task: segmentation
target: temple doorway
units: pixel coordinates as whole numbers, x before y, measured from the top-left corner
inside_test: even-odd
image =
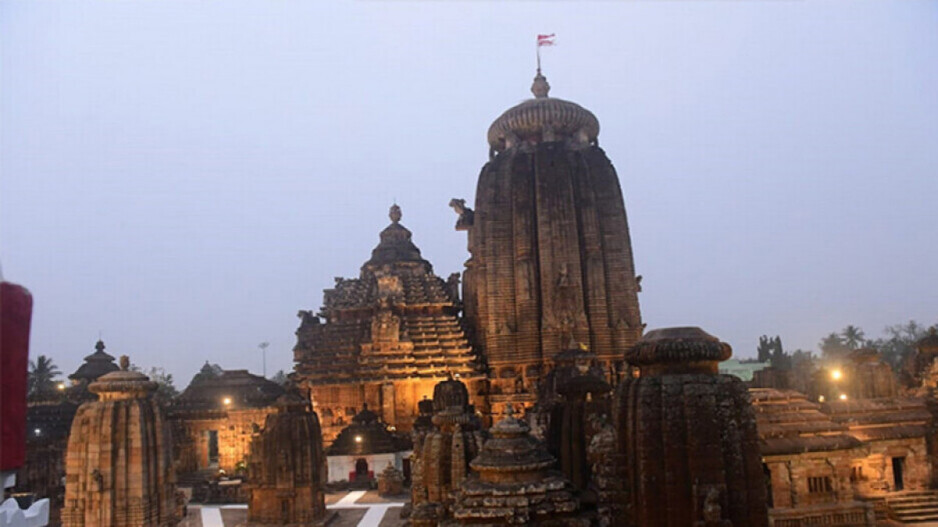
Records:
[[[903,473],[905,457],[892,457],[892,463],[894,482],[894,491],[900,491],[904,489]]]
[[[356,461],[355,468],[355,479],[360,480],[367,479],[369,474],[367,459],[361,458]]]
[[[218,430],[211,430],[207,432],[208,452],[208,464],[210,467],[214,467],[218,465],[219,459],[218,436]]]

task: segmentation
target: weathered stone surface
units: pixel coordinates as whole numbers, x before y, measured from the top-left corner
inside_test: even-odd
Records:
[[[496,154],[480,172],[474,210],[460,216],[459,228],[467,230],[471,258],[467,261],[464,282],[465,315],[475,342],[489,365],[491,414],[502,415],[506,404],[529,407],[534,405],[536,388],[555,350],[561,350],[572,338],[587,345],[596,355],[610,382],[621,368],[622,352],[642,335],[642,325],[637,296],[640,280],[635,276],[626,214],[618,178],[612,164],[595,142],[598,125],[591,113],[572,103],[547,97],[545,80],[539,76],[539,96],[506,112],[490,129],[490,142]],[[471,212],[471,225],[465,220]]]
[[[102,376],[87,387],[101,399],[80,405],[72,424],[66,461],[66,481],[65,504],[62,515],[63,525],[69,527],[162,527],[176,524],[175,475],[172,469],[169,428],[165,426],[161,409],[151,396],[158,386],[144,375],[137,372],[127,371],[129,361],[122,356],[122,369]]]
[[[248,512],[248,525],[276,525],[307,526],[322,525],[326,515],[323,490],[325,463],[320,426],[316,414],[310,410],[309,401],[297,394],[287,393],[278,398],[275,404],[276,411],[267,417],[263,430],[252,440],[250,459],[248,465],[248,489],[250,493]]]
[[[618,433],[618,451],[624,462],[622,475],[626,496],[623,515],[615,520],[617,525],[650,527],[679,526],[743,525],[756,527],[768,525],[765,488],[755,419],[745,385],[736,377],[717,374],[717,362],[730,357],[730,346],[697,328],[674,328],[650,332],[626,353],[626,360],[641,367],[641,377],[624,379],[616,393],[615,426]]]

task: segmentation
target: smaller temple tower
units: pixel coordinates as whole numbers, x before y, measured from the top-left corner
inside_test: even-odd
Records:
[[[309,400],[289,392],[279,397],[275,404],[276,412],[268,416],[263,431],[252,441],[249,467],[250,494],[248,512],[248,526],[272,525],[313,526],[323,525],[326,513],[323,489],[325,465],[320,425],[317,415],[310,410]]]
[[[415,527],[434,527],[447,516],[452,504],[451,494],[467,476],[470,462],[481,451],[483,440],[480,421],[469,402],[469,395],[466,386],[459,379],[451,378],[434,386],[432,428],[427,431],[421,431],[421,426],[415,422],[414,429],[414,482],[412,486],[412,502],[413,506],[412,523]]]
[[[105,374],[88,386],[89,391],[98,395],[99,400],[86,402],[80,406],[72,424],[66,459],[66,495],[62,519],[64,527],[165,527],[176,525],[175,509],[175,476],[172,469],[169,428],[164,426],[163,414],[152,395],[158,385],[141,373],[128,370],[129,360],[123,355],[120,360],[121,370]]]
[[[736,376],[718,374],[718,363],[731,357],[731,346],[695,327],[652,330],[626,353],[626,361],[641,368],[640,378],[626,378],[618,387],[614,411],[619,454],[625,461],[622,474],[626,495],[625,514],[618,518],[616,525],[635,527],[691,526],[696,527],[764,527],[768,525],[766,490],[755,417],[746,387]]]
[[[485,442],[481,452],[470,464],[473,473],[460,484],[456,493],[453,515],[458,524],[513,525],[546,525],[570,527],[585,527],[591,524],[589,518],[581,513],[571,483],[558,473],[549,469],[557,462],[530,433],[530,428],[526,423],[514,417],[513,407],[509,404],[506,409],[509,415],[491,428],[492,438]]]

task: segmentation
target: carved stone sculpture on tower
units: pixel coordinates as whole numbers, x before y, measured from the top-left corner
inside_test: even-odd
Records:
[[[618,387],[614,412],[620,458],[625,460],[622,475],[626,493],[624,513],[615,524],[630,527],[698,526],[703,527],[758,527],[768,525],[766,491],[755,419],[746,386],[735,376],[718,374],[717,364],[731,356],[731,347],[697,327],[661,329],[647,333],[625,356],[628,362],[641,368],[640,378],[626,378]]]
[[[575,103],[549,97],[547,81],[539,73],[532,89],[536,96],[506,111],[490,127],[487,138],[493,153],[479,177],[471,223],[463,220],[462,208],[457,229],[468,231],[470,254],[464,277],[465,316],[475,340],[490,367],[490,380],[493,394],[492,413],[499,416],[509,401],[516,407],[533,405],[535,395],[514,389],[517,384],[535,387],[555,351],[563,348],[572,338],[587,345],[595,354],[605,373],[622,362],[621,352],[636,342],[643,331],[637,296],[638,282],[635,274],[623,196],[615,168],[597,144],[600,123],[592,113]]]
[[[99,400],[86,402],[80,406],[72,423],[66,459],[66,494],[62,518],[64,527],[162,527],[175,525],[179,519],[175,517],[175,475],[172,468],[169,428],[165,426],[162,412],[152,395],[158,385],[139,372],[128,371],[129,362],[125,355],[121,359],[121,370],[105,374],[89,385],[88,389],[99,396]]]
[[[326,515],[323,488],[325,469],[325,456],[323,452],[321,431],[317,415],[311,411],[308,400],[293,392],[288,392],[275,401],[276,412],[268,415],[263,430],[253,439],[248,466],[250,494],[248,512],[248,525],[274,525],[311,526],[323,525]]]

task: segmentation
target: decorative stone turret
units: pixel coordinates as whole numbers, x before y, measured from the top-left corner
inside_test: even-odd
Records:
[[[325,463],[320,426],[317,415],[310,409],[308,400],[296,394],[288,392],[275,402],[276,412],[268,416],[263,431],[253,439],[248,467],[249,473],[249,490],[248,525],[277,525],[306,526],[323,525],[326,514],[323,490]]]
[[[640,378],[625,378],[618,388],[614,413],[620,458],[625,460],[622,475],[627,495],[621,526],[763,527],[768,525],[765,484],[755,419],[746,387],[737,377],[718,374],[718,363],[731,357],[731,347],[698,328],[684,327],[651,331],[626,353],[626,361],[641,368]]]
[[[915,343],[916,352],[908,360],[906,369],[914,385],[933,390],[938,389],[938,361],[935,360],[938,355],[938,328],[931,327],[927,335]]]
[[[579,505],[569,481],[560,474],[548,470],[557,461],[531,435],[527,424],[513,417],[513,408],[508,405],[508,416],[491,429],[492,438],[485,442],[481,452],[469,465],[475,473],[461,483],[456,493],[453,515],[459,524],[587,526],[590,520],[579,514]]]
[[[400,496],[403,492],[403,475],[401,471],[396,468],[390,461],[378,477],[377,487],[380,496]]]
[[[129,362],[126,356],[121,356],[121,370],[105,374],[88,386],[90,391],[98,395],[99,400],[86,402],[80,406],[72,424],[66,459],[66,496],[62,518],[64,527],[162,527],[175,525],[175,476],[172,469],[169,430],[164,424],[163,414],[152,395],[158,385],[140,372],[128,371]]]
[[[592,472],[587,457],[587,448],[593,437],[610,416],[612,387],[604,378],[602,369],[597,367],[594,354],[581,345],[572,342],[568,349],[554,356],[554,370],[547,377],[547,389],[541,392],[538,403],[549,416],[549,424],[546,436],[548,451],[558,459],[560,469],[578,490],[586,489]]]
[[[432,429],[423,434],[414,433],[414,481],[412,485],[412,503],[414,507],[412,522],[415,527],[426,527],[435,526],[449,515],[452,505],[451,494],[467,476],[470,461],[481,451],[483,440],[480,421],[469,401],[469,395],[466,386],[459,379],[451,378],[434,386]]]

